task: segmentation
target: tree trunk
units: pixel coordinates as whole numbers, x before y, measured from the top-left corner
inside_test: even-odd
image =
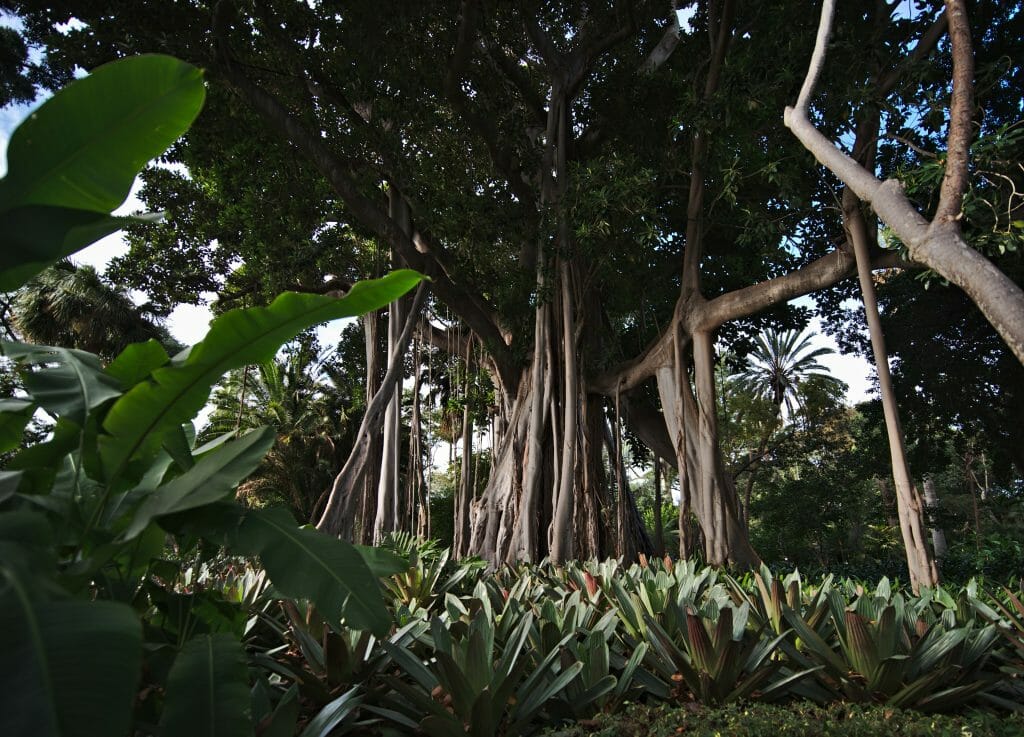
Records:
[[[945,558],[948,548],[944,532],[938,521],[939,502],[933,477],[929,475],[924,478],[923,489],[923,495],[930,527],[933,549],[936,560],[940,563]]]
[[[628,507],[629,487],[625,474],[621,432],[621,404],[619,395],[616,394],[614,431],[609,431],[610,436],[608,445],[616,480],[616,554],[624,560],[629,561],[636,559],[636,549],[631,538],[630,520]]]
[[[858,273],[872,348],[876,366],[890,452],[900,526],[906,551],[911,587],[916,594],[922,586],[936,586],[939,579],[935,561],[925,539],[924,505],[920,494],[913,482],[907,460],[903,434],[888,364],[888,356],[884,340],[871,273],[867,228],[856,197],[848,188],[843,195],[844,218],[855,251]]]
[[[389,368],[381,382],[380,387],[367,406],[351,452],[343,468],[335,478],[317,528],[330,534],[351,539],[352,522],[359,509],[361,483],[365,477],[371,461],[370,451],[372,439],[383,425],[384,414],[394,392],[398,391],[404,363],[401,359],[407,347],[427,293],[427,282],[423,282],[418,288],[393,353],[389,359]]]
[[[550,537],[551,558],[557,565],[573,558],[574,552],[574,505],[578,486],[576,482],[576,459],[580,395],[579,379],[576,359],[574,303],[569,264],[562,260],[560,269],[562,320],[561,324],[564,377],[562,386],[563,418],[561,427],[562,448],[559,460],[559,484],[554,506]]]
[[[421,538],[429,537],[429,511],[424,474],[423,461],[421,401],[420,393],[421,387],[421,364],[420,343],[418,338],[414,344],[413,355],[414,370],[410,424],[409,459],[406,481],[407,485],[408,528]]]
[[[665,553],[662,508],[663,503],[662,496],[662,465],[661,460],[656,454],[654,457],[653,478],[654,494],[654,553],[659,557],[664,557]]]
[[[374,522],[374,544],[379,544],[387,534],[396,530],[401,518],[399,507],[399,466],[401,431],[402,373],[400,375],[385,412],[380,476],[377,491],[376,515]],[[404,364],[405,350],[398,350],[402,326],[402,301],[400,297],[389,305],[388,332],[388,359]],[[411,236],[412,232],[411,218],[408,206],[402,195],[392,184],[388,189],[389,215],[405,233]],[[401,266],[395,258],[394,267]]]
[[[352,491],[359,494],[358,507],[358,529],[351,531],[347,528],[356,522],[356,515],[347,515],[344,522],[346,529],[338,531],[341,537],[366,545],[371,545],[374,540],[374,520],[377,516],[377,489],[381,481],[381,454],[384,439],[381,434],[384,430],[383,422],[369,429],[370,435],[365,474],[361,481],[357,483],[358,489]],[[366,343],[367,370],[366,396],[368,405],[381,389],[381,378],[384,373],[380,342],[381,314],[379,310],[362,315],[362,337]]]
[[[454,547],[456,556],[461,558],[469,553],[471,514],[470,508],[473,497],[474,482],[473,473],[473,447],[472,443],[473,425],[469,396],[471,363],[471,355],[468,349],[465,361],[465,374],[462,388],[463,404],[461,441],[462,451],[459,483],[456,491],[455,506]]]

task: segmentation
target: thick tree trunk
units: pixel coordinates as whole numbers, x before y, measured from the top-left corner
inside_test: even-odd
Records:
[[[579,407],[581,398],[576,357],[574,310],[574,303],[569,264],[563,261],[560,265],[562,354],[564,373],[562,389],[563,418],[561,428],[562,442],[561,453],[558,459],[559,483],[554,506],[550,537],[551,558],[557,565],[572,558],[574,554],[574,541],[575,497],[578,489],[576,469]]]
[[[694,379],[696,391],[699,473],[699,495],[695,505],[705,540],[705,556],[709,564],[723,565],[728,562],[745,567],[756,567],[761,561],[750,544],[746,529],[739,517],[739,506],[732,480],[725,471],[719,444],[714,379],[714,360],[713,337],[710,332],[698,332],[693,335]]]

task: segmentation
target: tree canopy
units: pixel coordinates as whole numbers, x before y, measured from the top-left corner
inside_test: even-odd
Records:
[[[493,559],[633,550],[630,492],[613,471],[620,423],[682,471],[681,531],[695,515],[709,561],[755,563],[720,448],[714,379],[717,344],[746,356],[762,329],[793,330],[805,326],[811,308],[791,305],[791,298],[812,293],[830,331],[855,333],[858,320],[840,307],[855,291],[844,183],[818,164],[783,122],[782,110],[799,99],[816,130],[885,177],[897,177],[924,218],[944,217],[947,150],[965,176],[957,233],[1019,285],[1021,192],[1019,106],[1022,78],[1019,4],[981,0],[953,20],[938,2],[841,4],[814,99],[801,92],[818,20],[806,5],[713,0],[671,6],[654,2],[354,2],[339,8],[329,3],[227,2],[205,5],[147,0],[121,4],[11,2],[25,23],[24,37],[45,52],[31,79],[53,83],[125,53],[169,52],[207,69],[209,103],[194,127],[144,178],[143,199],[168,219],[131,227],[130,252],[109,271],[119,284],[147,291],[158,314],[214,290],[221,306],[264,303],[283,288],[325,293],[398,264],[430,275],[434,314],[443,307],[455,322],[425,321],[424,339],[466,357],[475,349],[496,390],[490,415],[498,420],[489,482],[463,523],[473,551]],[[894,269],[882,281],[887,320],[938,293],[952,293],[911,261],[918,245],[866,215],[884,237],[868,251],[874,268]],[[927,396],[938,367],[917,360],[918,380],[902,366],[912,340],[896,339],[904,395]],[[962,52],[964,28],[974,55],[969,111],[964,109]],[[991,391],[1012,406],[1015,349]],[[995,335],[969,302],[964,304],[981,334]],[[949,144],[966,121],[974,121],[969,141]],[[946,424],[984,411],[941,412]],[[884,296],[888,284],[906,284],[909,294]],[[915,320],[907,332],[920,341],[926,333]]]

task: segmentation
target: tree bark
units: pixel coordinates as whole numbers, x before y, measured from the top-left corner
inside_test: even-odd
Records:
[[[455,555],[460,558],[468,555],[471,532],[471,505],[475,481],[473,475],[473,422],[469,396],[471,364],[471,353],[467,352],[465,359],[465,374],[462,388],[463,402],[461,444],[462,449],[459,484],[456,492],[454,542]]]
[[[425,538],[429,536],[429,510],[423,464],[421,400],[420,394],[422,373],[420,347],[420,340],[416,339],[413,349],[413,363],[414,367],[410,429],[408,468],[406,476],[408,517],[406,524],[418,537]]]
[[[345,539],[356,541],[366,544],[372,544],[374,523],[377,505],[377,492],[380,482],[382,453],[383,449],[383,421],[371,427],[364,475],[361,482],[357,484],[361,496],[358,513],[359,529],[354,534],[346,529],[337,533]],[[367,371],[365,386],[365,394],[367,405],[380,390],[381,379],[384,372],[381,360],[382,356],[379,343],[381,316],[380,310],[363,316],[362,320],[364,332],[365,350]],[[355,515],[346,515],[345,526],[351,525],[355,519]]]
[[[348,521],[357,511],[359,494],[355,492],[366,473],[370,458],[369,453],[372,437],[381,426],[384,412],[400,382],[403,364],[402,357],[410,341],[419,312],[425,300],[428,289],[427,282],[422,282],[417,289],[396,346],[395,353],[390,357],[388,370],[381,382],[380,388],[368,404],[351,452],[343,468],[335,478],[325,507],[316,528],[338,537],[348,529]]]
[[[380,476],[378,483],[376,513],[374,524],[374,545],[378,544],[390,533],[398,529],[401,517],[399,508],[400,496],[399,460],[400,456],[402,381],[405,371],[401,371],[385,411]],[[402,331],[402,298],[389,304],[388,329],[388,359],[404,365],[406,348],[398,349]],[[392,184],[388,189],[389,216],[403,232],[411,236],[412,230],[411,216],[408,205],[396,187]],[[393,267],[401,265],[397,257],[393,255]],[[418,320],[418,315],[409,314],[410,319]]]
[[[562,447],[559,462],[560,476],[551,529],[551,559],[557,564],[570,560],[574,553],[574,508],[577,489],[576,478],[576,460],[580,391],[576,357],[574,312],[574,304],[569,265],[563,261],[560,265],[562,316],[561,326],[564,369],[563,395]]]
[[[663,479],[661,459],[655,454],[653,472],[654,500],[654,553],[659,557],[664,557],[665,553],[663,519],[662,507],[663,503],[662,492],[662,481]]]
[[[916,594],[922,586],[933,587],[939,583],[938,570],[924,535],[924,503],[911,475],[907,460],[903,433],[888,363],[888,359],[870,267],[867,229],[855,195],[848,188],[843,195],[844,219],[856,254],[858,273],[873,354],[879,381],[879,386],[889,445],[900,526],[906,553],[911,585]]]

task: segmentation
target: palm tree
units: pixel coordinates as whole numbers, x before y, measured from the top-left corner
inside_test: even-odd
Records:
[[[218,386],[213,397],[214,409],[199,436],[200,444],[226,433],[269,425],[277,428],[278,438],[259,469],[239,487],[239,495],[255,506],[284,500],[301,519],[309,519],[320,495],[329,487],[337,468],[347,455],[353,435],[352,407],[358,404],[358,387],[333,354],[318,354],[314,346],[299,344],[274,361],[233,372]]]
[[[746,422],[756,429],[757,440],[749,445],[737,462],[733,475],[734,482],[742,474],[747,474],[743,495],[743,521],[749,526],[750,505],[755,480],[763,460],[770,452],[772,438],[782,438],[786,433],[776,433],[788,418],[792,418],[810,396],[823,389],[828,393],[843,393],[846,387],[844,383],[827,372],[827,368],[816,359],[835,352],[830,348],[812,346],[814,335],[808,332],[768,330],[757,336],[754,349],[746,358],[746,369],[725,378],[723,386],[735,384],[738,389],[749,396]],[[774,408],[774,419],[766,414],[766,404]]]
[[[779,419],[792,417],[803,402],[802,385],[811,379],[823,382],[838,390],[843,388],[843,382],[831,375],[817,359],[835,352],[830,348],[811,345],[815,334],[808,332],[770,330],[757,335],[755,349],[746,357],[747,367],[733,376],[742,386],[755,395],[771,402],[777,409]]]
[[[182,348],[161,324],[136,305],[126,293],[106,283],[92,266],[77,266],[65,259],[45,270],[24,285],[15,295],[11,305],[14,328],[23,338],[38,344],[76,348],[98,354],[104,361],[109,361],[131,343],[155,339],[173,354]]]

